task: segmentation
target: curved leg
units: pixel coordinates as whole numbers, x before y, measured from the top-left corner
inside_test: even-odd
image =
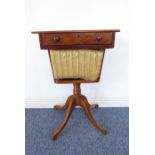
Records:
[[[98,108],[100,106],[97,104],[90,104],[90,109]]]
[[[68,108],[70,100],[70,98],[69,96],[65,104],[63,105],[56,105],[55,104],[54,109],[59,110],[64,110]]]
[[[88,107],[89,106],[90,109],[98,108],[100,106],[97,104],[89,104],[88,100],[87,99],[83,94],[82,97],[83,101],[84,99],[85,105],[86,103]]]
[[[92,115],[90,111],[90,109],[87,105],[89,104],[84,101],[86,100],[82,100],[82,104],[81,105],[86,115],[91,122],[101,133],[105,135],[106,133],[106,129],[100,126],[95,120]]]
[[[64,128],[66,125],[68,121],[73,110],[75,106],[75,101],[73,100],[70,102],[68,103],[70,103],[68,107],[67,112],[62,123],[61,124],[52,135],[52,139],[55,140],[57,139],[57,137]]]

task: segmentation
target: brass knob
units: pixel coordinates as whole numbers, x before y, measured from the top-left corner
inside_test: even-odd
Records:
[[[97,36],[96,39],[98,41],[102,40],[103,38],[101,36]]]
[[[53,38],[54,42],[59,42],[60,41],[60,37],[58,36],[56,36]]]

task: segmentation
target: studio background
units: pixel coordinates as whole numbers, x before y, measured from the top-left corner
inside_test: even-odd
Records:
[[[51,107],[56,104],[64,104],[64,103],[68,96],[72,94],[72,84],[54,84],[47,50],[40,50],[38,35],[31,34],[32,31],[54,30],[91,29],[119,29],[122,31],[116,34],[115,45],[114,49],[107,49],[105,54],[101,76],[100,82],[96,83],[86,84],[82,84],[81,87],[82,93],[87,96],[88,100],[92,103],[92,102],[97,103],[101,106],[117,107],[124,106],[128,106],[128,0],[116,0],[118,1],[110,0],[87,0],[83,1],[81,0],[77,1],[69,0],[56,0],[58,1],[50,0],[26,0],[26,108],[38,108],[36,107],[44,108]]]

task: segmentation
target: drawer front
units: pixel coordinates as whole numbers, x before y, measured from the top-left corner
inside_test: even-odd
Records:
[[[109,45],[113,43],[113,33],[111,32],[106,32],[104,33],[49,33],[41,34],[40,39],[41,37],[41,42],[42,46],[46,46],[57,45]]]

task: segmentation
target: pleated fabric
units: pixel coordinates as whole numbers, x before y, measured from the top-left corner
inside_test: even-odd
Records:
[[[100,72],[104,55],[105,51],[93,50],[87,50],[81,49],[83,50],[50,50],[50,55],[51,63],[53,71],[54,77],[56,79],[66,79],[70,78],[77,79],[82,79],[90,81],[94,81],[98,79]]]

